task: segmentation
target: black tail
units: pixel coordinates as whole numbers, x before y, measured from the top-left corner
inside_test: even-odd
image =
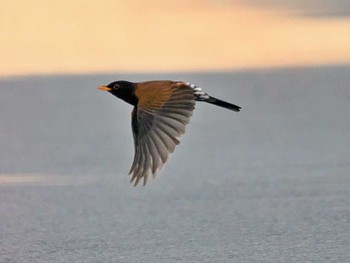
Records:
[[[221,107],[238,112],[240,111],[241,107],[238,106],[221,100],[210,96],[209,99],[205,100],[204,101]]]

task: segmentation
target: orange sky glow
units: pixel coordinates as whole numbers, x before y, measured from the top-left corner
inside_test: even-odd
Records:
[[[301,16],[294,16],[282,10],[255,9],[235,2],[219,1],[172,1],[168,0],[138,1],[115,0],[93,1],[50,1],[38,0],[31,2],[2,0],[0,4],[0,76],[33,74],[119,72],[224,70],[237,69],[328,64],[350,64],[350,18],[332,19]]]

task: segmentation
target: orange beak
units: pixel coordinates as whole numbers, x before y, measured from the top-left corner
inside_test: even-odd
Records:
[[[109,91],[113,90],[111,88],[104,86],[99,86],[98,89],[100,90]]]

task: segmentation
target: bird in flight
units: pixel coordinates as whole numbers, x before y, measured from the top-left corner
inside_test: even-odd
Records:
[[[145,185],[150,174],[154,176],[167,160],[169,154],[173,152],[179,143],[177,138],[185,133],[185,127],[189,122],[190,118],[195,107],[195,102],[198,101],[210,103],[236,112],[240,111],[241,107],[210,96],[199,87],[189,83],[180,81],[160,80],[134,83],[126,81],[116,81],[111,83],[106,86],[101,86],[97,89],[107,91],[117,97],[134,106],[132,113],[132,129],[134,141],[135,152],[133,162],[129,172],[132,176],[131,181],[136,186],[143,177],[143,185]]]

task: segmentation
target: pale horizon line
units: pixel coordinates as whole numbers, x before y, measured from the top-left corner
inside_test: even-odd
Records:
[[[157,70],[153,69],[147,70],[108,70],[74,71],[55,71],[26,73],[0,74],[0,80],[23,78],[38,77],[72,76],[104,75],[120,74],[133,75],[160,74],[202,74],[219,73],[242,72],[267,71],[302,69],[330,68],[343,68],[350,67],[350,63],[342,62],[337,62],[333,63],[321,63],[299,64],[271,65],[257,66],[237,67],[227,68],[199,69],[179,70],[161,69]]]

